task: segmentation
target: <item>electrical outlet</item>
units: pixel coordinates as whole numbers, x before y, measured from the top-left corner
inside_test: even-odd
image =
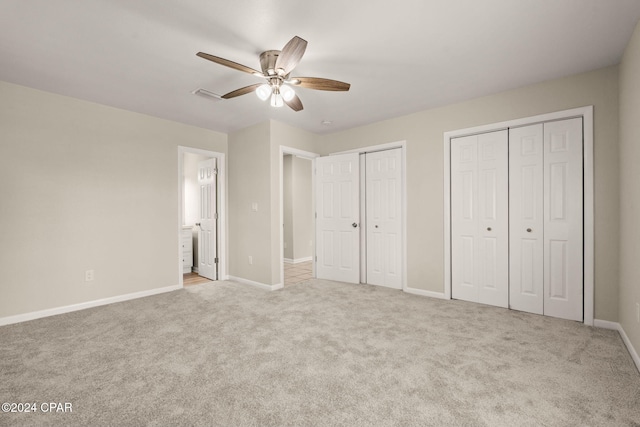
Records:
[[[86,270],[85,273],[85,282],[89,282],[94,280],[94,270]]]
[[[258,203],[256,202],[252,202],[252,203],[251,207],[252,211],[257,212],[258,210]]]
[[[640,303],[636,303],[636,313],[637,323],[639,323],[640,325]]]
[[[253,258],[254,257],[250,256],[249,255],[248,260],[249,265],[253,265]]]

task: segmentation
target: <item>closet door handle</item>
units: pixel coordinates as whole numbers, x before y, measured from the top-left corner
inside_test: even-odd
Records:
[[[528,232],[532,232],[532,229],[531,228],[527,228],[526,231]]]
[[[358,225],[358,224],[354,222],[353,224],[352,222],[352,227],[356,228]]]
[[[487,231],[491,231],[493,229],[491,227],[487,227]]]

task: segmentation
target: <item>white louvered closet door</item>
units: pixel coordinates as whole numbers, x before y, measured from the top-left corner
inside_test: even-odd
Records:
[[[504,307],[508,306],[508,143],[508,132],[504,130],[495,132],[452,139],[451,144],[451,206],[452,298]]]

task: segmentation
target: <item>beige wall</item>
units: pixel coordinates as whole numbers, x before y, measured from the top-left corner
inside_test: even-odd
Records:
[[[271,129],[272,147],[277,156],[279,153],[279,147],[282,146],[293,148],[313,153],[317,153],[317,147],[318,135],[288,125],[277,121],[271,121]]]
[[[595,210],[596,272],[595,318],[617,322],[618,316],[618,216],[619,196],[617,172],[618,168],[618,70],[616,66],[533,85],[440,108],[433,109],[319,137],[316,147],[323,154],[354,148],[403,140],[407,141],[407,175],[408,285],[413,288],[439,292],[443,291],[444,258],[443,245],[443,132],[590,105],[594,105],[595,149]]]
[[[178,223],[178,145],[223,152],[227,150],[227,135],[11,84],[0,81],[0,234],[2,242],[0,246],[0,317],[27,313],[179,284]],[[95,281],[84,282],[84,271],[95,269]]]
[[[307,151],[313,151],[317,135],[274,121],[267,121],[233,133],[229,135],[229,201],[230,275],[268,285],[276,285],[281,283],[281,249],[280,234],[281,230],[280,213],[282,202],[280,198],[280,145]],[[258,201],[259,212],[251,212],[251,204]],[[253,266],[248,264],[248,255],[253,256]]]
[[[312,256],[313,234],[314,227],[313,223],[312,198],[311,160],[291,155],[285,155],[283,159],[283,209],[284,231],[284,259],[297,260],[308,258]]]
[[[292,155],[285,155],[283,158],[283,213],[284,229],[283,234],[284,258],[292,260],[294,259],[294,248],[293,229],[294,215],[292,186],[293,187]]]
[[[298,260],[308,258],[312,256],[313,235],[314,227],[313,221],[312,200],[312,161],[310,160],[294,156],[292,160],[292,173],[293,183],[292,188],[293,210],[293,243],[294,249],[293,258]]]
[[[270,160],[270,122],[264,122],[230,134],[229,139],[228,183],[229,217],[229,275],[265,284],[272,284],[272,256],[271,251],[272,225],[271,175],[273,166]],[[252,210],[252,203],[257,203],[257,211]],[[249,256],[253,257],[253,264],[249,264]]]
[[[620,191],[621,197],[620,220],[620,278],[619,321],[636,351],[640,351],[640,326],[636,317],[636,304],[640,303],[640,264],[639,260],[640,248],[640,128],[638,122],[640,118],[640,23],[639,23],[626,49],[620,68]]]

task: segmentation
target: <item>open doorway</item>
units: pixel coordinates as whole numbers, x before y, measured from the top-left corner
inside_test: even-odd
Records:
[[[314,252],[315,244],[313,182],[313,159],[318,155],[286,147],[281,147],[281,222],[282,226],[281,241],[281,275],[284,287],[289,286],[307,281],[314,276]]]
[[[188,286],[210,282],[224,277],[224,186],[224,154],[184,147],[180,147],[179,155],[180,173],[180,252],[179,256],[181,276],[180,281],[183,286]]]

